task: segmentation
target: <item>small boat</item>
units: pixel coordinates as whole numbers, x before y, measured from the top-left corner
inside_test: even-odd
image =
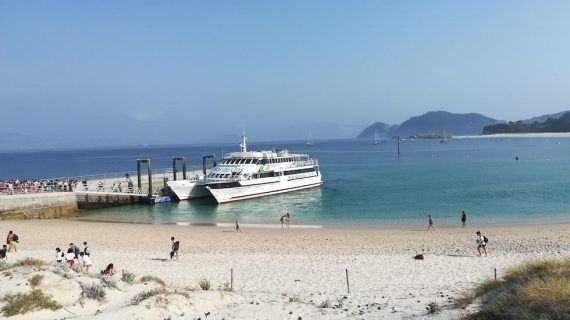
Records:
[[[446,132],[444,132],[441,139],[440,138],[440,143],[447,143],[448,141],[447,135],[444,133]]]
[[[381,142],[380,138],[379,140],[378,130],[375,130],[374,135],[374,137],[372,143],[374,145],[379,145]]]
[[[314,146],[314,142],[312,137],[311,132],[309,132],[307,138],[305,145],[306,144],[308,146]]]

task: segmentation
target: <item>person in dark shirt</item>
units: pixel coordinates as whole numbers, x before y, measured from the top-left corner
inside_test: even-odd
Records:
[[[466,226],[466,222],[467,218],[466,213],[465,211],[462,211],[461,220],[463,228],[464,227]]]
[[[7,249],[7,245],[3,245],[1,249],[0,250],[0,261],[7,261],[7,254],[8,250]]]
[[[175,238],[173,237],[171,237],[171,248],[170,257],[171,261],[175,256],[177,261],[178,261],[178,257],[180,248],[180,242],[175,240]]]

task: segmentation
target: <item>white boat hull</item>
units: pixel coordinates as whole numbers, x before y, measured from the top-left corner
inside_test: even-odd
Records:
[[[178,180],[174,181],[168,181],[167,184],[170,189],[177,196],[179,200],[185,200],[199,198],[203,197],[207,197],[211,195],[204,187],[202,181],[198,180]]]
[[[214,189],[216,188],[205,187],[212,195],[219,204],[267,196],[306,189],[321,186],[322,182],[321,175],[318,175],[301,179],[288,180],[286,176],[282,176],[278,179],[264,183],[254,183],[237,187]]]

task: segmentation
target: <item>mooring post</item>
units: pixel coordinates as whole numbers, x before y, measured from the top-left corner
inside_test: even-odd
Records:
[[[348,276],[348,269],[345,269],[346,278],[347,288],[347,292],[350,293],[349,277]]]
[[[397,155],[399,158],[400,154],[400,137],[398,134],[397,139]]]
[[[141,170],[140,165],[142,160],[141,159],[137,159],[137,177],[138,189],[141,189],[141,183],[142,185],[141,176]]]
[[[148,175],[149,183],[148,196],[151,197],[152,197],[153,193],[152,182],[152,175],[151,164],[151,160],[149,159],[147,159],[148,169]]]
[[[176,181],[177,179],[177,172],[176,163],[177,157],[172,157],[172,164],[173,176],[173,180]]]
[[[494,280],[497,281],[497,269],[495,266],[494,271]]]
[[[182,157],[182,164],[183,176],[183,180],[186,180],[187,176],[186,167],[186,157]]]
[[[203,158],[203,174],[206,175],[207,171],[206,165],[207,159],[212,159],[213,163],[213,167],[215,167],[217,163],[216,164],[216,159],[215,155],[211,154],[213,155],[204,155]]]
[[[230,284],[230,289],[233,293],[233,268],[231,268],[230,271],[231,275]]]

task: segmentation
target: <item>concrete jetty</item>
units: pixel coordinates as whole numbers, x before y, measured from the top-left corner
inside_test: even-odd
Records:
[[[0,195],[0,220],[19,219],[57,218],[68,217],[76,217],[78,213],[78,208],[76,195],[72,192],[51,192],[49,193],[36,193],[8,195]]]

